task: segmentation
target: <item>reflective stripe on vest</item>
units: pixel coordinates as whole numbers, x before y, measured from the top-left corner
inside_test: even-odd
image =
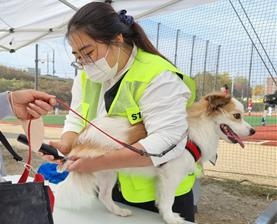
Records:
[[[177,68],[161,57],[148,53],[138,49],[138,51],[133,64],[122,80],[116,95],[112,103],[108,112],[108,115],[113,116],[122,116],[127,118],[132,125],[142,121],[142,119],[138,102],[149,84],[154,78],[164,71],[171,71],[182,75],[185,83],[191,91],[191,96],[187,105],[191,105],[195,98],[195,85],[193,80],[180,72]],[[127,201],[137,203],[151,201],[155,200],[156,196],[156,182],[154,178],[127,174],[122,171],[118,173],[118,178],[123,196]],[[191,190],[195,180],[195,175],[193,174],[183,179],[176,191],[176,196],[184,194]],[[86,85],[85,96],[92,92],[92,89]],[[97,108],[97,105],[93,104],[95,108]],[[90,82],[88,79],[86,83]],[[87,117],[91,119],[92,117]]]

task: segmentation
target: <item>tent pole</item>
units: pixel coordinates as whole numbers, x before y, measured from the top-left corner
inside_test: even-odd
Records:
[[[55,75],[56,70],[55,72],[55,51],[52,47],[52,53],[53,53],[52,57],[53,61],[52,59],[53,66],[52,69],[53,67],[52,72],[53,79]]]
[[[38,71],[39,73],[38,68],[38,44],[36,44],[35,47],[35,58],[36,56],[35,61],[35,90],[38,90]]]
[[[75,11],[79,10],[78,9],[77,7],[70,3],[66,0],[59,0],[60,2],[67,6]]]

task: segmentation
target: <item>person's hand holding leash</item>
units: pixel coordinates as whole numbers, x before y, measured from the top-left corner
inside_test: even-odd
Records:
[[[18,119],[23,119],[21,120],[30,119],[34,119],[38,118],[42,115],[44,115],[48,113],[56,103],[56,101],[55,96],[42,92],[34,90],[17,90],[19,91],[10,92],[9,94],[9,98],[14,113]]]

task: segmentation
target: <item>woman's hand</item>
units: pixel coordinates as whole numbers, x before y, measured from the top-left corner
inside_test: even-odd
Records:
[[[58,150],[61,154],[65,155],[70,151],[70,147],[66,144],[64,142],[58,141],[50,141],[49,144],[50,145]],[[50,155],[44,154],[40,152],[39,153],[39,154],[43,159],[47,161],[56,163],[61,164],[63,163],[63,161],[59,159],[55,159],[53,155]]]
[[[78,135],[76,132],[68,131],[64,133],[63,134],[60,141],[50,141],[49,144],[53,147],[57,149],[61,154],[65,155],[65,156],[69,154],[72,148],[72,146],[74,142]],[[43,159],[48,161],[50,162],[54,162],[60,164],[63,162],[60,160],[55,160],[53,155],[47,155],[40,153],[39,153],[42,157]]]
[[[88,157],[84,158],[74,157],[73,156],[69,157],[70,163],[67,168],[68,171],[72,171],[82,173],[87,173],[107,170],[116,169],[135,167],[153,166],[151,158],[146,156],[142,156],[126,148],[122,148],[110,151],[104,154],[97,157],[92,158]],[[138,148],[143,149],[142,144],[136,143],[132,145]]]
[[[89,157],[83,158],[73,157],[69,157],[69,164],[67,168],[67,171],[72,171],[80,173],[89,173],[97,171],[95,166],[94,165],[96,161],[94,161],[99,159],[99,157],[93,158]]]

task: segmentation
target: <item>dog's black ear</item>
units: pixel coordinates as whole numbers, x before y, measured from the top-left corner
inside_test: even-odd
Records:
[[[226,95],[220,92],[216,93],[213,93],[209,94],[204,97],[205,100],[208,101],[208,105],[209,109],[213,111],[228,104],[230,102],[231,98],[231,96],[230,95]]]

